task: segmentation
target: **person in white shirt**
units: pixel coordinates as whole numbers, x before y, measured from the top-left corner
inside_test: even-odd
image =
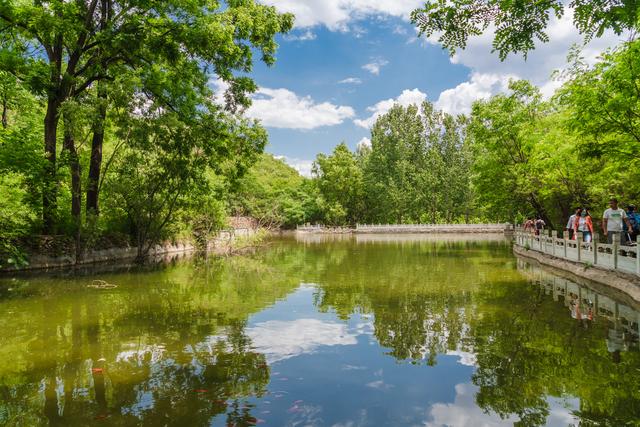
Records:
[[[610,208],[606,210],[603,215],[603,221],[602,225],[604,234],[607,238],[608,243],[611,244],[616,240],[622,244],[627,240],[623,238],[623,222],[626,222],[628,228],[631,229],[630,222],[624,209],[619,208],[617,199],[613,198],[609,202]]]

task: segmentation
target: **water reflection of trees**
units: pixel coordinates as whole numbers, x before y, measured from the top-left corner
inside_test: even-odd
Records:
[[[471,381],[479,387],[475,402],[483,409],[503,416],[518,415],[524,425],[542,425],[550,412],[548,396],[580,398],[578,416],[584,424],[621,425],[640,417],[637,338],[638,312],[607,297],[516,264],[507,246],[474,242],[372,242],[360,244],[349,240],[278,247],[249,258],[230,259],[138,274],[109,275],[102,278],[120,286],[112,291],[86,289],[87,278],[48,283],[37,280],[0,284],[0,342],[0,424],[38,425],[50,420],[53,425],[89,425],[106,416],[110,425],[204,425],[215,415],[227,418],[228,424],[249,425],[256,423],[247,396],[262,396],[270,377],[264,356],[253,351],[244,330],[247,317],[284,297],[302,282],[319,283],[314,300],[321,311],[334,310],[343,320],[357,313],[373,313],[374,333],[389,355],[403,362],[434,365],[442,354],[466,352],[474,356],[476,368]],[[573,318],[569,309],[573,300],[594,306],[595,320]]]
[[[407,241],[394,243],[374,242],[364,244],[340,243],[342,249],[353,254],[342,258],[335,264],[323,268],[315,279],[320,285],[317,303],[321,310],[333,309],[344,319],[357,312],[374,313],[375,335],[381,344],[389,349],[389,354],[398,359],[418,363],[436,364],[436,355],[454,351],[467,351],[472,349],[469,317],[474,311],[472,294],[484,284],[504,274],[503,265],[509,263],[507,247],[479,242],[462,242]],[[317,247],[318,252],[333,251],[330,244]]]
[[[90,425],[102,419],[112,425],[208,425],[214,415],[225,417],[229,425],[255,425],[256,421],[247,398],[264,394],[270,378],[265,356],[252,350],[250,340],[244,332],[248,315],[269,306],[295,288],[299,282],[282,271],[269,268],[269,259],[240,259],[199,263],[195,267],[187,264],[165,271],[102,276],[106,280],[119,286],[113,290],[100,290],[85,287],[92,279],[79,278],[48,283],[46,279],[28,279],[4,286],[19,286],[3,304],[4,311],[0,315],[2,349],[0,353],[0,425]],[[276,250],[271,256],[283,255]]]
[[[600,305],[593,321],[578,320],[571,317],[570,301],[554,299],[545,289],[544,280],[535,279],[536,287],[519,272],[507,248],[476,243],[449,243],[409,242],[394,244],[369,244],[366,249],[344,242],[339,245],[350,254],[323,268],[314,279],[320,286],[316,304],[323,310],[333,309],[344,319],[355,313],[370,313],[374,315],[375,336],[394,358],[413,363],[435,364],[439,355],[461,351],[475,354],[476,368],[472,380],[479,388],[476,398],[477,405],[504,418],[516,414],[524,425],[544,425],[550,410],[548,397],[579,397],[580,407],[576,414],[585,423],[621,425],[640,417],[640,380],[637,374],[640,361],[637,345],[638,311],[614,322],[606,315],[613,310]],[[630,350],[617,358],[606,348],[616,324],[626,331],[624,348]],[[316,248],[319,258],[336,259],[322,254],[331,248],[323,245]]]

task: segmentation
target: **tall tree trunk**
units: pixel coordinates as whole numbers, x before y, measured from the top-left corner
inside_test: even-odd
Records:
[[[102,160],[102,153],[104,138],[104,128],[106,117],[107,92],[104,82],[98,83],[98,92],[99,112],[97,120],[94,126],[91,150],[86,199],[86,215],[88,220],[90,215],[99,215],[99,188]]]
[[[75,140],[73,134],[72,124],[69,118],[65,116],[64,123],[64,143],[63,148],[68,152],[72,186],[72,200],[71,213],[74,223],[74,234],[76,242],[76,262],[82,258],[81,235],[81,205],[82,201],[81,176],[81,172],[79,159],[75,145]]]
[[[531,204],[537,214],[537,216],[544,220],[546,224],[549,229],[553,229],[554,226],[544,207],[542,205],[538,200],[537,196],[533,193],[530,193],[529,198]]]
[[[59,119],[59,113],[60,102],[56,97],[50,96],[47,102],[47,110],[44,121],[44,136],[45,154],[47,161],[44,172],[43,201],[43,234],[54,234],[56,230],[57,198],[57,182],[56,157],[57,127]]]
[[[2,126],[5,130],[8,126],[8,116],[7,118],[8,112],[7,100],[5,96],[2,101],[2,116],[1,120]]]
[[[102,159],[102,153],[104,138],[104,127],[106,118],[107,104],[107,92],[106,85],[103,81],[99,81],[97,90],[98,94],[98,117],[93,127],[93,134],[88,179],[86,199],[86,215],[88,220],[91,215],[99,215],[99,189]],[[111,0],[101,0],[100,5],[100,30],[104,31],[110,18],[111,10]],[[104,73],[106,65],[103,61],[101,64]]]

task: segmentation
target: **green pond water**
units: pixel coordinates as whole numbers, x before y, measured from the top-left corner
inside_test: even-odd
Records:
[[[639,306],[602,288],[575,284],[512,256],[510,244],[498,238],[489,239],[416,236],[361,236],[344,238],[279,239],[254,254],[223,259],[182,259],[163,266],[115,272],[93,272],[0,278],[0,425],[19,426],[57,425],[62,426],[367,426],[640,425],[640,353],[638,349]],[[96,279],[115,286],[94,287]]]

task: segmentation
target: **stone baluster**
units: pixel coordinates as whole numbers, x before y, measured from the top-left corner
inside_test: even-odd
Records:
[[[576,242],[577,242],[577,260],[579,263],[582,259],[582,245],[583,237],[581,233],[578,233]]]

